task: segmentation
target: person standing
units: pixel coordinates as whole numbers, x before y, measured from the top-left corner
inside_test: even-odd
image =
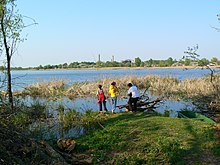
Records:
[[[116,85],[116,82],[113,81],[110,86],[109,88],[109,92],[108,93],[111,98],[112,108],[112,113],[115,113],[115,111],[117,103],[117,98],[119,90],[118,89]]]
[[[137,102],[140,96],[140,94],[136,86],[131,83],[128,83],[127,86],[129,87],[128,91],[129,101],[128,99],[129,109],[130,111],[135,112],[137,111]]]
[[[98,102],[97,102],[99,105],[99,111],[102,112],[103,112],[102,109],[102,104],[104,108],[105,113],[107,111],[106,104],[106,97],[102,88],[102,85],[98,85],[97,95],[98,99]]]

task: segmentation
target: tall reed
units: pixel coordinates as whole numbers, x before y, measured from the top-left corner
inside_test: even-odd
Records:
[[[64,90],[65,84],[63,80],[56,80],[58,81],[53,80],[55,81],[45,82],[40,82],[26,87],[24,91],[23,91],[26,95],[35,96],[41,96],[48,97],[53,96],[60,95],[62,94]]]
[[[211,97],[212,99],[211,101],[215,100],[215,102],[219,100],[220,96],[220,84],[219,86],[220,78],[220,74],[215,74],[212,83],[209,77],[195,78],[189,78],[181,81],[176,78],[169,76],[166,77],[155,75],[138,76],[134,75],[126,76],[119,78],[107,78],[93,82],[82,82],[74,83],[72,86],[65,90],[65,86],[64,81],[60,80],[61,81],[44,82],[35,84],[27,87],[25,91],[28,95],[35,96],[39,95],[46,97],[62,95],[70,98],[83,97],[95,97],[99,83],[102,85],[105,93],[108,94],[108,89],[112,81],[115,81],[117,86],[119,90],[120,96],[125,96],[128,89],[127,84],[130,82],[137,86],[139,90],[143,90],[147,89],[154,95],[169,97],[177,97],[192,98]]]

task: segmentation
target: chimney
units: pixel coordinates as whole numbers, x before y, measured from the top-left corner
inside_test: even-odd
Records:
[[[100,62],[101,61],[101,57],[99,53],[98,58],[98,62]]]

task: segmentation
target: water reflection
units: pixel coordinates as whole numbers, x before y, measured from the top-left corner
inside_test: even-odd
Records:
[[[33,123],[30,127],[30,130],[32,130],[32,132],[38,132],[38,134],[39,138],[44,139],[56,139],[65,137],[66,138],[72,137],[76,137],[83,134],[84,131],[83,128],[74,128],[66,130],[65,131],[62,127],[62,123],[59,122],[59,113],[58,109],[60,104],[64,107],[65,111],[71,110],[75,110],[83,113],[87,110],[89,110],[98,111],[99,109],[96,98],[86,97],[88,98],[77,98],[73,100],[71,100],[68,98],[64,98],[56,100],[49,100],[48,102],[48,99],[39,98],[31,99],[29,96],[25,102],[30,104],[30,105],[35,103],[36,102],[44,104],[46,103],[48,116],[51,116],[46,121],[42,122]],[[170,117],[177,117],[179,111],[187,109],[187,110],[191,110],[195,109],[195,107],[190,101],[186,101],[180,100],[181,101],[165,99],[163,101],[156,105],[155,111],[161,114],[163,114],[168,111]],[[118,98],[118,105],[123,105],[127,103],[127,99]],[[107,101],[107,107],[110,112],[111,108],[111,103],[109,98]],[[120,109],[116,108],[116,113],[125,112],[125,107],[124,109]],[[156,99],[155,95],[154,97],[150,97],[150,101],[152,101]]]
[[[34,102],[38,102],[43,104],[47,104],[47,107],[48,111],[52,116],[56,118],[58,116],[58,112],[57,110],[59,106],[60,105],[61,105],[66,109],[73,109],[83,113],[87,110],[91,110],[97,112],[99,111],[99,107],[97,103],[97,99],[91,97],[77,98],[73,100],[69,99],[70,98],[65,97],[61,99],[53,100],[49,100],[44,98],[40,98],[32,99],[28,97],[25,102],[30,104],[28,105],[34,104]],[[196,109],[196,108],[192,103],[191,101],[178,100],[172,100],[164,98],[161,102],[156,105],[155,111],[159,112],[159,113],[163,114],[165,110],[169,110],[171,113],[171,117],[175,117],[176,112],[182,110],[186,110],[184,109],[191,110]],[[123,98],[118,98],[118,105],[123,105],[127,104],[128,100]],[[111,100],[107,98],[107,102],[106,105],[108,110],[110,111],[111,109]],[[122,109],[116,108],[116,112],[124,112],[126,108]],[[149,101],[153,101],[158,97],[154,96],[150,96],[150,97]]]

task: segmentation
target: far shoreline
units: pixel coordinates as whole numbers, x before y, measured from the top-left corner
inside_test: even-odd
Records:
[[[113,70],[126,69],[124,70],[132,69],[136,70],[149,69],[210,69],[208,68],[213,69],[220,69],[220,65],[215,65],[217,66],[209,66],[209,68],[205,66],[201,67],[203,66],[177,66],[161,67],[106,67],[90,68],[63,68],[59,69],[61,68],[55,69],[29,69],[13,70],[14,71],[31,70],[37,70],[41,71],[50,70]]]

